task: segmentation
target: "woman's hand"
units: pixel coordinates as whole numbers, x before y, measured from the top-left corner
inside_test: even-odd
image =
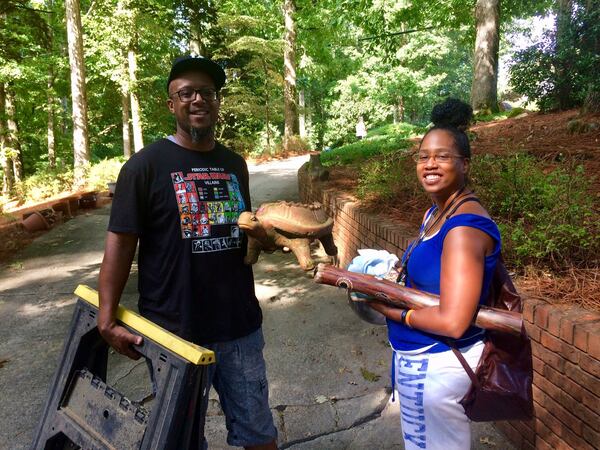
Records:
[[[400,317],[402,313],[403,309],[401,309],[389,306],[378,301],[368,301],[367,304],[373,309],[379,312],[389,319],[396,321],[400,321]]]

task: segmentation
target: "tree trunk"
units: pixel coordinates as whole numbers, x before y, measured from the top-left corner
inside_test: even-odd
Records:
[[[54,108],[56,101],[54,94],[54,72],[51,66],[48,71],[47,114],[47,149],[49,166],[54,168],[56,164],[55,134],[54,133],[55,124],[54,115],[55,113]]]
[[[189,46],[190,52],[191,55],[200,56],[204,56],[205,52],[205,51],[201,43],[200,37],[196,34],[195,30],[192,30],[190,40]]]
[[[130,90],[131,115],[134,143],[134,149],[136,153],[144,147],[142,126],[140,112],[139,100],[137,92],[137,57],[133,42],[128,51],[129,84]]]
[[[271,155],[271,142],[270,117],[270,102],[268,86],[268,72],[266,63],[264,59],[262,61],[265,77],[264,81],[265,95],[265,120],[267,143],[267,154]]]
[[[573,106],[572,93],[573,88],[570,77],[572,69],[571,57],[572,57],[573,34],[572,11],[573,7],[572,0],[558,0],[557,4],[556,23],[556,67],[555,94],[558,107],[562,110],[567,109]]]
[[[399,96],[397,99],[397,103],[394,107],[394,123],[400,123],[404,121],[405,110],[404,107],[404,100],[403,96]]]
[[[305,92],[304,88],[299,90],[299,95],[298,99],[299,103],[299,134],[301,138],[306,138],[307,134],[306,127],[306,113],[305,96]]]
[[[290,138],[294,135],[298,135],[298,114],[296,102],[296,66],[295,55],[296,35],[294,19],[295,9],[295,0],[284,0],[284,22],[285,26],[284,51],[284,150],[288,152]]]
[[[475,10],[476,32],[476,39],[474,57],[474,74],[471,92],[471,105],[475,111],[488,109],[493,112],[498,112],[497,90],[499,38],[500,16],[500,0],[477,0]]]
[[[82,31],[79,0],[65,0],[68,48],[71,77],[72,114],[73,126],[74,172],[74,186],[80,189],[85,183],[85,172],[90,159],[88,129],[87,104],[85,78],[85,69],[83,51]]]
[[[23,180],[22,156],[19,135],[18,123],[16,116],[16,104],[14,91],[9,87],[5,92],[5,104],[7,119],[8,142],[10,150],[10,157],[12,161],[13,169],[13,177],[15,182],[17,183]]]
[[[122,129],[123,151],[123,155],[128,159],[131,155],[130,121],[129,100],[129,94],[121,92],[122,110]]]
[[[188,8],[190,29],[189,52],[193,55],[206,57],[206,49],[203,44],[202,39],[200,27],[201,21],[200,17],[196,10],[192,8]]]
[[[55,127],[55,112],[56,98],[54,92],[54,87],[55,75],[53,65],[48,65],[48,71],[47,94],[47,104],[46,108],[48,116],[47,117],[47,144],[48,162],[50,167],[53,168],[56,166],[56,156]],[[47,48],[49,53],[53,53],[54,49],[54,31],[55,21],[54,19],[56,15],[52,13],[53,7],[53,0],[46,1],[46,6],[49,11],[48,16],[48,21],[49,25],[48,30],[48,37]]]
[[[600,33],[597,32],[598,28],[598,21],[600,21],[600,0],[588,0],[586,4],[586,29],[597,31],[589,33],[587,37],[588,54],[593,55],[600,55]],[[584,113],[596,113],[600,112],[600,80],[590,80],[588,84],[586,97],[584,101],[583,110]],[[594,61],[593,66],[590,71],[590,75],[595,74],[597,78],[600,73],[600,58],[596,57]]]
[[[324,109],[322,103],[321,97],[313,95],[311,98],[313,100],[311,104],[311,110],[313,114],[311,121],[314,125],[314,133],[316,134],[315,145],[317,151],[322,151],[324,146],[324,139],[326,118]]]
[[[14,184],[13,180],[12,163],[9,154],[9,148],[7,133],[7,126],[5,118],[6,117],[5,110],[5,84],[0,81],[0,165],[2,169],[3,176],[2,177],[2,195],[7,196],[12,192]]]

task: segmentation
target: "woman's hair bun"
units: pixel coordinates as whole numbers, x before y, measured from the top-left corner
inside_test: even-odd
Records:
[[[448,98],[443,102],[435,105],[432,110],[430,118],[435,127],[453,127],[464,131],[468,126],[473,116],[473,110],[470,105],[456,98]]]

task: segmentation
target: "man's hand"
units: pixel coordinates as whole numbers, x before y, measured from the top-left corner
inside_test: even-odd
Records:
[[[108,232],[105,247],[105,252],[99,275],[99,301],[98,330],[107,343],[118,352],[133,359],[139,359],[141,354],[133,349],[132,345],[141,345],[142,338],[131,333],[125,328],[117,324],[115,319],[120,298],[127,280],[136,248],[138,239],[138,235]]]
[[[105,341],[117,352],[135,360],[139,359],[142,355],[133,348],[133,345],[141,345],[143,341],[142,337],[131,333],[124,327],[114,323],[104,326],[98,325],[99,332]]]

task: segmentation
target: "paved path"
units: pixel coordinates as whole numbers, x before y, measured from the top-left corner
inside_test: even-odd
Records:
[[[295,449],[402,449],[397,402],[389,403],[389,353],[385,329],[361,322],[346,305],[344,293],[328,286],[316,285],[299,267],[291,255],[274,254],[261,256],[255,268],[256,292],[264,312],[265,353],[270,385],[270,399],[279,434],[279,447]],[[42,236],[14,258],[11,266],[0,268],[0,449],[27,449],[41,411],[69,322],[75,298],[72,292],[79,283],[96,287],[110,205],[77,217]],[[297,168],[309,158],[304,156],[251,167],[251,186],[254,207],[263,202],[279,199],[297,200]],[[142,400],[149,393],[149,381],[144,364],[132,362],[118,355],[111,354],[108,382],[133,400]],[[213,391],[205,430],[211,449],[226,449],[224,420]],[[473,448],[510,448],[490,425],[474,425]],[[137,280],[135,266],[122,302],[127,306],[135,309]]]

